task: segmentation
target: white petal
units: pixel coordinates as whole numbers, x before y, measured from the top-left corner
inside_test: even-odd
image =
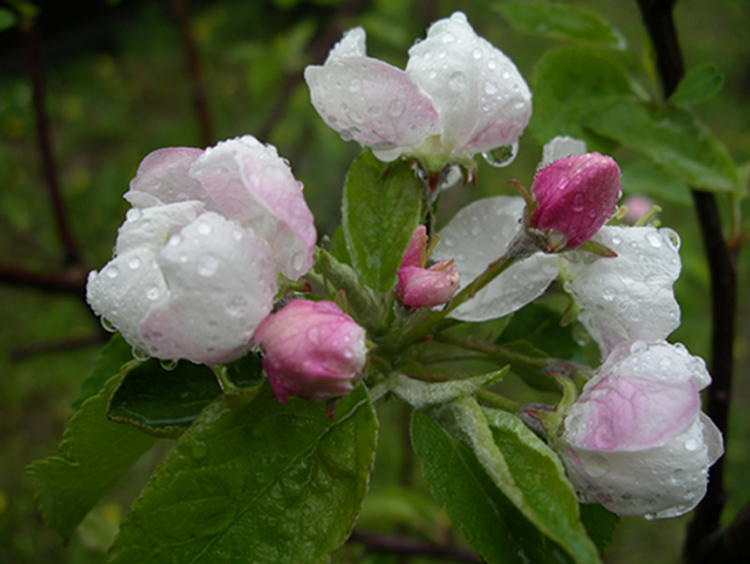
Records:
[[[86,299],[96,314],[102,317],[120,332],[125,340],[132,346],[144,352],[148,349],[140,334],[140,322],[154,304],[165,298],[167,291],[166,283],[157,264],[156,255],[148,246],[141,246],[120,254],[106,265],[99,273],[92,271],[88,278]]]
[[[609,247],[619,255],[615,258],[603,258],[584,251],[567,253],[567,257],[575,277],[569,287],[582,310],[579,318],[598,344],[604,358],[619,342],[635,340],[654,341],[664,339],[680,324],[680,310],[674,296],[673,285],[680,272],[679,239],[673,230],[648,227],[617,227],[605,226],[591,239]]]
[[[501,196],[476,201],[459,211],[451,221],[440,233],[441,238],[432,255],[435,260],[454,259],[461,278],[461,288],[465,286],[485,270],[489,264],[504,254],[510,243],[523,227],[522,218],[525,205],[522,198]],[[555,256],[538,253],[516,263],[500,275],[472,299],[460,306],[451,316],[463,321],[482,321],[507,315],[529,303],[542,294],[558,273]]]
[[[351,57],[366,57],[366,33],[364,29],[358,26],[347,31],[342,38],[331,50],[325,62],[328,63],[334,60]]]
[[[307,66],[304,75],[311,92],[311,102],[328,126],[337,131],[345,141],[353,140],[382,152],[389,152],[393,161],[400,153],[400,149],[421,144],[425,137],[439,132],[438,115],[430,99],[404,71],[376,59],[365,57],[334,58],[323,66]]]
[[[166,244],[169,238],[177,233],[185,226],[194,220],[203,209],[204,203],[196,201],[189,201],[180,203],[142,208],[133,208],[127,212],[126,219],[119,229],[115,250],[118,255],[136,248],[147,246],[155,255]]]
[[[539,166],[544,167],[555,161],[572,156],[576,156],[581,155],[587,152],[587,147],[585,142],[568,136],[557,136],[543,146],[543,155],[542,160]]]
[[[154,306],[142,322],[140,328],[142,338],[148,347],[146,351],[156,357],[170,359],[187,358],[197,362],[216,364],[233,360],[248,350],[250,339],[256,327],[270,311],[276,288],[276,273],[270,249],[265,241],[256,237],[249,231],[215,213],[206,213],[182,230],[160,253],[158,261],[169,289],[169,297]]]
[[[449,18],[437,21],[429,29],[426,39],[415,44],[409,51],[409,59],[406,70],[432,98],[440,115],[443,145],[453,147],[454,154],[465,152],[476,153],[515,143],[528,123],[531,113],[531,94],[526,83],[511,60],[499,50],[475,33],[462,12],[456,12]]]

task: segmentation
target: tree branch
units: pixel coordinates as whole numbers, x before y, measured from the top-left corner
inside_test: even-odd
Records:
[[[366,552],[387,553],[403,555],[424,556],[444,560],[449,560],[472,563],[480,563],[479,559],[475,553],[455,546],[441,546],[419,540],[401,537],[371,533],[355,530],[350,537],[350,542],[361,544],[365,547]]]
[[[728,413],[731,394],[733,363],[733,348],[736,312],[736,268],[734,258],[723,237],[717,203],[713,193],[692,190],[710,272],[712,304],[712,339],[711,368],[713,383],[708,389],[706,412],[725,435],[728,430]],[[675,0],[637,0],[656,53],[660,77],[666,99],[673,93],[685,72],[672,13]],[[693,564],[712,561],[715,555],[708,554],[717,547],[711,546],[719,529],[719,523],[726,496],[723,483],[724,463],[723,457],[710,470],[710,480],[707,493],[689,526],[683,555],[686,562]]]

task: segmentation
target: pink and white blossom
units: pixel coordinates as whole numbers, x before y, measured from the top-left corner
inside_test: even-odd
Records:
[[[293,299],[283,308],[267,317],[256,330],[253,340],[262,346],[264,369],[277,399],[284,404],[291,395],[314,401],[325,401],[351,392],[366,363],[367,351],[365,330],[335,304],[328,301],[315,302],[301,299]]]
[[[664,342],[627,341],[616,346],[566,415],[554,445],[563,459],[570,479],[582,502],[602,504],[610,510],[621,515],[642,515],[659,518],[679,516],[693,509],[706,493],[709,467],[723,454],[723,441],[720,433],[711,420],[701,412],[699,392],[711,382],[703,359],[690,355],[684,347]]]
[[[302,197],[301,186],[273,147],[262,145],[251,136],[227,141],[207,150],[175,148],[157,150],[144,158],[125,198],[133,205],[119,231],[113,259],[99,272],[90,273],[87,286],[87,301],[108,326],[120,331],[126,341],[143,354],[169,360],[187,359],[208,364],[221,364],[234,360],[249,351],[251,338],[258,325],[271,311],[279,271],[295,280],[311,267],[315,232],[311,215]]]
[[[324,65],[306,67],[305,77],[311,92],[311,102],[325,122],[346,140],[354,140],[371,148],[378,158],[388,163],[403,153],[416,156],[437,155],[447,160],[515,144],[528,123],[531,112],[531,93],[514,64],[506,55],[476,34],[463,13],[455,12],[451,17],[437,21],[429,28],[426,38],[411,47],[405,71],[379,60],[366,56],[365,31],[360,27],[349,30],[331,51]]]

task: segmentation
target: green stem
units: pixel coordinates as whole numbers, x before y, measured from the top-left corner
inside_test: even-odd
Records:
[[[436,341],[457,346],[462,348],[479,352],[498,360],[502,363],[521,364],[544,370],[549,366],[550,362],[549,358],[532,357],[515,352],[509,349],[489,342],[468,338],[461,338],[445,334],[441,334],[435,337]]]

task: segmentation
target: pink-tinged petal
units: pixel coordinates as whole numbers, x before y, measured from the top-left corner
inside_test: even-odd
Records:
[[[130,181],[130,191],[125,194],[124,198],[136,208],[144,208],[164,204],[168,204],[190,200],[195,200],[203,202],[209,211],[216,211],[210,198],[199,182],[190,176],[189,170],[194,161],[204,152],[196,148],[178,147],[160,149],[152,152],[143,159],[138,168],[137,175]]]
[[[276,277],[271,251],[266,242],[235,223],[217,214],[209,212],[202,215],[170,240],[160,253],[158,262],[169,289],[168,296],[154,305],[140,323],[140,334],[147,347],[146,352],[158,358],[171,359],[184,358],[207,364],[221,364],[234,360],[249,350],[251,337],[258,325],[270,312],[276,288]]]
[[[437,260],[454,259],[459,273],[462,288],[469,283],[486,269],[488,265],[506,252],[511,242],[523,228],[524,200],[519,197],[500,196],[478,200],[461,209],[440,233],[441,238],[435,248],[432,257]],[[471,299],[460,306],[450,316],[463,321],[483,321],[508,315],[539,297],[558,275],[557,260],[553,255],[538,253],[517,262],[501,274]]]
[[[564,249],[575,249],[590,239],[612,215],[622,191],[619,166],[612,158],[595,153],[587,153],[555,161],[538,172],[531,187],[531,192],[538,205],[531,215],[530,227],[544,233],[554,231],[563,234],[565,242]]]
[[[426,39],[415,44],[410,50],[406,71],[432,98],[440,116],[443,146],[453,147],[453,154],[482,152],[515,143],[527,125],[531,114],[531,94],[526,83],[511,60],[498,49],[476,34],[463,13],[457,11],[449,18],[437,21],[429,28]]]
[[[401,268],[412,266],[418,267],[422,266],[422,259],[425,252],[428,239],[425,225],[419,225],[414,231],[401,263]]]
[[[263,366],[275,395],[280,402],[285,403],[289,397],[295,395],[307,400],[323,401],[343,395],[351,391],[357,378],[365,366],[367,352],[364,329],[332,302],[314,302],[307,300],[293,299],[282,309],[266,318],[259,326],[252,339],[263,347]]]
[[[438,114],[431,100],[405,72],[382,61],[366,57],[349,57],[332,59],[322,66],[308,66],[303,74],[311,92],[311,102],[326,124],[339,133],[345,141],[353,140],[372,148],[378,158],[385,161],[393,160],[398,157],[402,149],[418,145],[428,136],[439,132]]]
[[[273,250],[278,270],[291,279],[297,279],[309,270],[313,263],[313,249],[317,238],[312,215],[304,199],[301,183],[294,177],[288,164],[277,153],[275,147],[262,144],[252,136],[245,136],[220,143],[216,146],[208,149],[194,163],[189,173],[202,184],[216,205],[227,218],[235,220],[244,227],[252,229],[257,235],[267,240]]]
[[[666,228],[605,226],[591,239],[608,247],[617,253],[615,258],[595,257],[589,252],[573,252],[565,254],[574,278],[568,286],[581,309],[580,320],[598,344],[604,358],[619,342],[634,340],[654,341],[664,339],[680,325],[680,309],[674,295],[673,286],[680,273],[679,238],[675,232]]]

